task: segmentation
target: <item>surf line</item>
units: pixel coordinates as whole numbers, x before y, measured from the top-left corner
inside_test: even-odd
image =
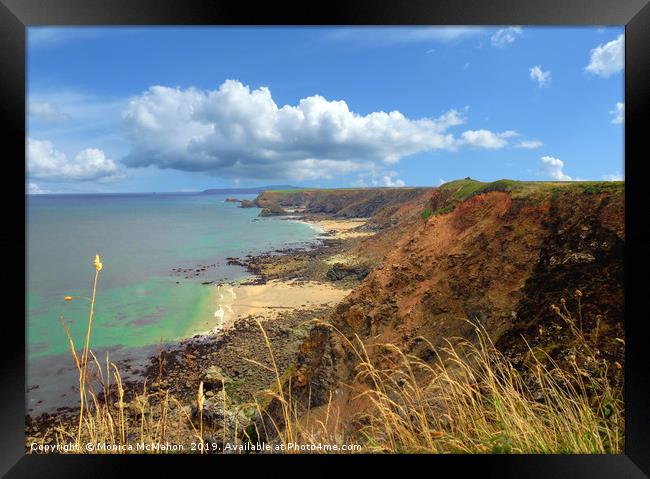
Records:
[[[237,296],[232,285],[227,285],[217,284],[217,308],[214,312],[214,316],[217,320],[216,329],[221,330],[224,326],[226,315],[226,311],[231,314],[233,314],[232,306],[231,305],[235,300]],[[227,303],[225,296],[229,296],[230,301]]]

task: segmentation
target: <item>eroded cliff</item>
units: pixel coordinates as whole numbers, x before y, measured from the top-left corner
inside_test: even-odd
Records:
[[[344,218],[368,218],[383,210],[384,214],[395,211],[405,202],[419,197],[432,188],[358,188],[356,189],[340,189],[284,190],[266,191],[259,194],[255,201],[260,208],[280,207],[289,210],[297,210],[301,212],[315,214],[322,213]]]
[[[624,292],[623,271],[625,235],[623,183],[524,183],[503,181],[486,184],[467,179],[446,184],[434,191],[421,192],[419,201],[414,198],[384,216],[391,217],[401,209],[402,217],[390,227],[363,242],[358,248],[375,255],[379,264],[350,295],[342,301],[324,325],[315,326],[302,346],[290,379],[293,396],[312,409],[332,400],[351,417],[368,405],[356,396],[365,386],[355,378],[358,359],[349,346],[358,337],[368,351],[369,359],[381,363],[385,349],[378,345],[392,343],[425,360],[435,360],[437,348],[453,337],[473,338],[475,325],[483,327],[497,346],[516,365],[526,361],[528,347],[539,347],[560,363],[575,355],[574,342],[567,326],[550,306],[564,298],[567,309],[577,311],[577,300],[581,301],[581,325],[586,335],[596,334],[596,345],[603,358],[613,364],[624,365]]]

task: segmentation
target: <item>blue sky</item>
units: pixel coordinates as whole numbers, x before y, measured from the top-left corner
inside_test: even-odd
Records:
[[[191,191],[217,187],[286,184],[326,187],[430,185],[468,176],[482,180],[505,178],[535,180],[622,179],[624,172],[624,129],[623,27],[505,27],[223,28],[219,27],[67,28],[30,27],[28,31],[28,123],[27,188],[29,192],[112,192]]]

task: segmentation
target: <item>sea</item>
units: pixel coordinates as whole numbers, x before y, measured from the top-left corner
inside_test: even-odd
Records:
[[[226,202],[226,195],[189,193],[147,194],[31,195],[27,197],[26,220],[27,253],[26,262],[26,296],[27,410],[29,414],[51,411],[67,405],[77,397],[74,391],[74,364],[66,331],[67,327],[79,351],[85,341],[95,273],[94,258],[99,253],[103,265],[98,280],[90,345],[102,361],[108,353],[111,361],[137,358],[143,360],[163,343],[172,343],[215,328],[220,318],[216,290],[219,284],[245,279],[249,275],[242,267],[228,264],[228,257],[244,257],[291,247],[303,247],[318,240],[320,231],[303,222],[274,217],[260,218],[258,208],[239,208],[238,203]],[[256,195],[237,195],[241,199],[253,199]]]

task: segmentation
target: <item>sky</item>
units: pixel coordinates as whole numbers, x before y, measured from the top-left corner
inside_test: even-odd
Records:
[[[35,193],[151,192],[198,191],[209,188],[287,184],[310,187],[433,186],[467,176],[480,180],[619,180],[624,178],[624,27],[526,27],[496,27],[118,27],[28,27],[27,80],[27,131],[26,192]]]

